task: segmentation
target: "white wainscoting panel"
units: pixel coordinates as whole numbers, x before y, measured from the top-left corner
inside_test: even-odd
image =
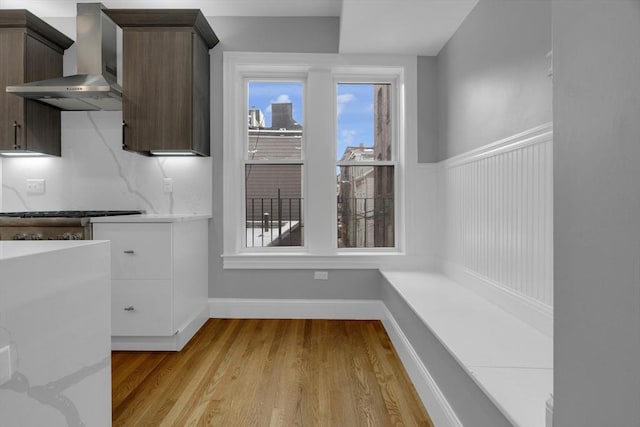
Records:
[[[380,319],[383,312],[384,304],[379,300],[310,300],[288,299],[248,299],[226,298],[209,298],[209,312],[211,318],[240,318],[247,319],[251,318],[274,319],[341,319],[364,320]]]
[[[496,287],[492,292],[501,292],[533,305],[550,315],[553,304],[553,199],[552,125],[547,124],[447,160],[442,163],[444,223],[443,249],[445,271],[449,274],[453,270],[469,272],[481,279],[481,286]]]

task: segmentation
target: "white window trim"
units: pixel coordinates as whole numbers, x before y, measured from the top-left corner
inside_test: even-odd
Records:
[[[408,178],[417,175],[417,58],[412,56],[384,56],[317,54],[225,52],[223,77],[224,97],[223,130],[223,199],[224,243],[223,268],[250,269],[367,268],[414,266],[421,257],[414,248],[420,247],[418,233],[405,234],[406,229],[425,228],[417,221],[418,215],[407,215],[405,194],[409,191],[418,198],[420,186]],[[307,160],[316,156],[331,156],[330,163],[336,165],[335,122],[335,93],[329,90],[322,94],[326,99],[310,99],[308,94],[313,91],[313,85],[333,85],[350,77],[362,81],[369,80],[374,81],[394,77],[398,111],[394,112],[396,143],[396,195],[396,248],[338,248],[335,233],[327,233],[326,227],[337,227],[334,170],[322,171]],[[240,167],[245,158],[244,132],[246,132],[246,116],[241,113],[246,110],[245,88],[247,79],[289,79],[302,77],[305,82],[305,115],[303,140],[306,145],[306,174],[315,176],[303,180],[305,231],[305,246],[297,248],[244,248],[243,210],[243,199],[239,184],[243,182],[243,172]],[[317,150],[320,144],[314,145],[314,140],[328,140],[332,141],[333,150]],[[309,198],[308,181],[324,182],[328,182],[323,188],[313,187],[315,197]],[[313,115],[321,115],[324,126],[316,128],[308,118]],[[330,112],[323,106],[334,105]],[[318,203],[330,199],[333,203]],[[321,222],[323,227],[312,227]]]

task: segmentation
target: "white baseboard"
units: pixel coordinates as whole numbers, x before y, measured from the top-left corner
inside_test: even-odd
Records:
[[[553,308],[532,298],[526,296],[513,291],[464,267],[448,262],[443,262],[443,271],[449,278],[466,287],[513,315],[524,321],[544,334],[549,337],[553,337]]]
[[[199,313],[180,330],[175,334],[171,336],[112,336],[111,341],[111,349],[115,351],[180,351],[185,346],[208,319],[208,307]]]
[[[381,320],[416,390],[436,427],[463,427],[450,405],[432,377],[416,353],[411,344],[383,302],[379,300],[291,300],[214,298],[209,300],[210,314],[211,318],[255,318],[336,319],[359,320]]]
[[[390,312],[384,307],[386,315],[382,320],[384,326],[415,388],[436,427],[463,427],[463,425],[456,415],[454,411],[415,351],[413,347]]]
[[[365,320],[380,319],[385,305],[379,300],[334,300],[252,299],[218,298],[209,299],[210,317],[215,318],[259,318],[312,319],[342,319]]]

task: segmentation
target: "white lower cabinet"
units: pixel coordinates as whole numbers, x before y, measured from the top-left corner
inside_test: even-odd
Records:
[[[208,317],[208,218],[186,219],[168,215],[165,222],[161,222],[162,218],[155,216],[153,222],[142,222],[138,216],[127,222],[126,217],[99,218],[93,225],[93,240],[111,240],[111,259],[112,287],[111,308],[112,350],[180,350],[197,331]]]
[[[98,235],[103,235],[111,240],[112,254],[112,278],[118,280],[122,279],[127,280],[138,279],[142,280],[161,279],[172,279],[172,257],[173,253],[172,236],[175,224],[167,223],[140,223],[118,223],[116,224],[99,224],[98,229]],[[96,237],[96,224],[94,228],[94,240]]]
[[[112,336],[171,336],[175,331],[173,319],[173,311],[172,284],[170,280],[112,280],[111,325]]]

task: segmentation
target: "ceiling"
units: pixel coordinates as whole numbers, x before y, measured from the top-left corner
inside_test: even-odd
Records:
[[[340,53],[354,53],[413,54],[429,56],[436,55],[458,28],[479,0],[343,0],[341,16]]]
[[[479,0],[102,0],[103,5],[112,8],[200,8],[205,16],[333,16],[341,18],[340,53],[355,53],[436,55],[461,24]],[[0,8],[27,9],[41,17],[75,17],[77,2],[96,2],[89,0],[0,0]]]

